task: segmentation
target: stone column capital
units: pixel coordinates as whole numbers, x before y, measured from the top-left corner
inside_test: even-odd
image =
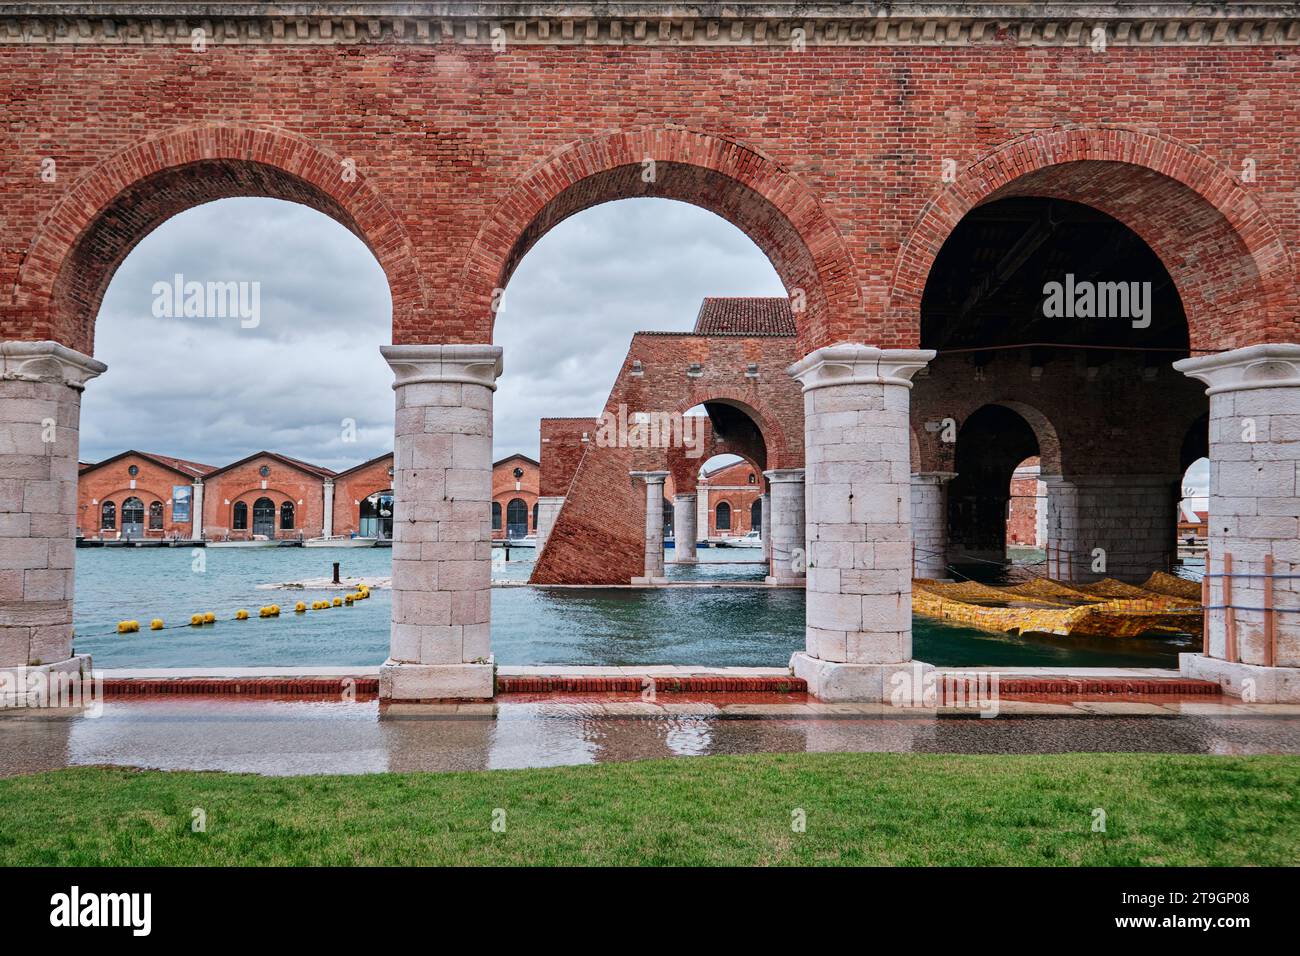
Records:
[[[801,468],[797,469],[792,468],[788,469],[775,469],[764,471],[763,474],[768,480],[774,483],[792,482],[803,483],[805,480],[805,470]]]
[[[65,385],[79,391],[84,389],[85,383],[106,371],[106,364],[53,341],[0,341],[0,379]]]
[[[1287,343],[1254,345],[1214,354],[1185,359],[1172,363],[1175,369],[1207,384],[1206,394],[1210,396],[1226,392],[1264,388],[1285,387],[1300,387],[1300,345]]]
[[[787,369],[788,374],[800,382],[804,392],[829,386],[849,384],[891,384],[911,389],[911,377],[937,355],[934,350],[881,349],[876,347],[850,343],[840,343],[815,350]]]
[[[674,499],[685,502],[693,501],[697,500],[697,493],[679,493],[674,495]]]
[[[381,353],[395,373],[394,389],[413,384],[476,384],[495,391],[497,377],[503,372],[502,347],[490,345],[443,344],[439,345],[400,345],[380,346]]]
[[[663,484],[670,473],[667,471],[632,471],[628,474],[634,479],[639,478],[645,480],[648,485]]]

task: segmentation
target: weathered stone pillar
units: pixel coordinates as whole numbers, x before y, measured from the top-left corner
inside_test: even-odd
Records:
[[[763,472],[770,484],[769,498],[772,515],[767,521],[772,540],[766,581],[770,584],[804,584],[806,579],[807,555],[805,536],[805,469],[775,469]]]
[[[1207,384],[1210,399],[1209,604],[1215,609],[1207,611],[1208,654],[1181,654],[1182,675],[1216,681],[1230,694],[1261,702],[1300,702],[1300,580],[1300,567],[1300,344],[1263,344],[1176,362],[1173,367]],[[1224,561],[1232,554],[1231,601],[1225,600]],[[1265,579],[1267,557],[1272,556],[1272,579]],[[1270,607],[1277,612],[1267,616],[1262,609]],[[1270,580],[1272,597],[1265,593]]]
[[[391,651],[380,671],[380,697],[396,701],[489,698],[494,693],[490,639],[492,398],[502,368],[501,347],[482,345],[399,345],[380,348],[395,373],[394,511]]]
[[[333,480],[328,479],[323,482],[323,515],[322,536],[326,538],[331,537],[333,533],[333,516],[335,489]]]
[[[537,498],[537,525],[535,530],[536,538],[536,556],[540,557],[556,520],[563,506],[565,500],[564,496],[546,496]]]
[[[1046,554],[1045,575],[1058,580],[1084,580],[1080,566],[1079,535],[1079,499],[1078,490],[1074,483],[1058,475],[1040,475],[1046,489],[1047,535],[1045,544]]]
[[[0,342],[0,672],[0,705],[31,703],[28,689],[51,673],[72,674],[90,670],[89,656],[73,656],[72,614],[76,531],[80,398],[86,382],[107,370],[107,365],[55,342]]]
[[[680,564],[693,564],[698,562],[697,549],[697,530],[696,526],[697,510],[697,494],[692,493],[674,495],[674,519],[675,561]]]
[[[948,522],[947,485],[957,475],[952,472],[922,472],[911,475],[912,528],[914,547],[914,577],[928,579],[949,577],[947,552],[948,544]]]
[[[856,344],[840,344],[816,350],[789,368],[804,390],[808,568],[806,614],[806,651],[792,656],[794,674],[807,680],[810,692],[825,700],[894,701],[915,699],[915,683],[931,668],[911,661],[911,561],[912,555],[909,396],[912,375],[936,355],[931,350],[885,350]]]
[[[1142,583],[1155,570],[1168,571],[1175,548],[1179,477],[1175,475],[1076,475],[1064,480],[1073,491],[1061,497],[1073,499],[1073,535],[1061,535],[1064,540],[1073,542],[1074,550],[1067,565],[1073,567],[1075,581],[1085,583],[1109,577],[1133,583]],[[1063,513],[1060,517],[1064,527],[1071,516]]]
[[[649,584],[666,582],[664,566],[663,501],[663,490],[668,471],[630,471],[630,477],[644,479],[646,487],[646,503],[644,549],[644,576],[631,578],[632,584]]]
[[[191,507],[191,540],[202,540],[204,523],[203,519],[204,497],[204,484],[202,479],[194,479],[193,484]]]
[[[760,496],[761,506],[761,527],[760,531],[762,542],[762,559],[770,564],[772,551],[771,546],[771,494],[766,492]]]

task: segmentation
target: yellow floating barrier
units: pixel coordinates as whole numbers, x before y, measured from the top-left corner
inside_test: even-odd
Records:
[[[343,601],[342,598],[336,597],[331,602],[334,607],[339,607],[343,605]]]
[[[238,609],[235,614],[235,620],[247,620],[249,617],[247,610],[243,609]]]
[[[154,618],[151,622],[150,626],[151,630],[162,630],[165,626],[163,619],[159,618]]]
[[[132,620],[125,620],[119,622],[117,626],[117,633],[122,634],[139,632],[140,627],[138,621]]]
[[[305,602],[300,601],[295,604],[295,613],[304,613],[307,609]]]
[[[191,626],[200,626],[204,624],[204,615],[200,613],[196,613],[191,616],[190,623]]]
[[[215,623],[216,618],[214,612],[203,612],[202,619],[204,624],[208,624]]]
[[[353,594],[349,594],[344,597],[344,603],[348,606],[352,606],[354,602],[355,598]]]

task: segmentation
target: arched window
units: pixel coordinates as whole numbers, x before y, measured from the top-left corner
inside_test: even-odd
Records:
[[[159,501],[153,501],[149,506],[149,515],[148,528],[152,531],[159,531],[163,529],[163,504]]]
[[[391,488],[371,494],[361,502],[359,510],[360,517],[359,530],[359,537],[389,540],[393,537],[393,511],[394,497]]]
[[[103,501],[101,508],[101,529],[110,530],[116,529],[116,504],[112,501]]]
[[[233,510],[232,525],[232,530],[247,530],[248,526],[248,507],[245,502],[241,501],[235,503]]]
[[[145,509],[143,501],[133,496],[124,500],[121,511],[122,533],[126,536],[143,534],[144,530]]]
[[[535,502],[532,509],[532,527],[535,532],[538,525],[538,504]]]
[[[716,513],[715,526],[717,530],[731,530],[731,506],[725,501],[719,503],[716,508]]]
[[[502,509],[499,502],[493,500],[491,509],[492,531],[500,531],[502,527]]]
[[[294,527],[295,515],[295,507],[294,502],[287,500],[281,504],[280,513],[280,526],[282,530],[292,530]]]
[[[756,484],[756,475],[751,471],[748,476],[748,484]]]
[[[273,537],[275,532],[275,507],[270,498],[262,497],[255,501],[253,507],[253,534],[269,537]]]
[[[761,531],[762,523],[762,498],[756,498],[751,505],[750,514],[751,530]]]
[[[526,536],[528,532],[528,509],[523,499],[515,498],[508,503],[506,510],[506,530],[508,538],[517,538]]]

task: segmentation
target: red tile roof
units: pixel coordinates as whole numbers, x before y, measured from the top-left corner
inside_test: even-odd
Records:
[[[695,334],[708,335],[764,336],[795,336],[797,331],[789,300],[783,297],[706,297],[701,304],[694,330]]]

